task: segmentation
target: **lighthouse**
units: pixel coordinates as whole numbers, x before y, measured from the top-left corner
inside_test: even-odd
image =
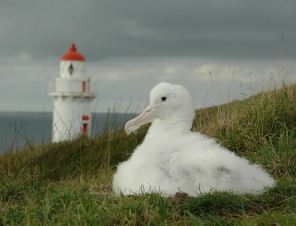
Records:
[[[62,56],[60,64],[60,77],[56,78],[54,86],[49,88],[49,95],[52,97],[54,105],[53,114],[52,137],[52,141],[56,142],[73,139],[81,135],[89,136],[91,131],[91,101],[96,97],[96,93],[94,88],[95,84],[91,82],[90,78],[86,77],[85,70],[85,59],[83,55],[77,51],[75,44],[73,43],[68,51]]]

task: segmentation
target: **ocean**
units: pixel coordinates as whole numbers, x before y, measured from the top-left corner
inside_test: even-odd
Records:
[[[13,152],[25,147],[29,145],[36,145],[47,144],[51,143],[52,125],[53,116],[52,112],[0,112],[0,155],[8,151]],[[106,132],[122,129],[126,122],[130,119],[134,117],[134,114],[114,113],[93,113],[92,120],[92,126],[91,137],[98,136]]]

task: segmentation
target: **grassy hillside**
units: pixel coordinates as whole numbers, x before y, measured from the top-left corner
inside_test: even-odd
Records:
[[[211,137],[215,137],[220,144],[253,162],[259,162],[277,181],[277,185],[259,196],[247,195],[235,195],[231,193],[215,192],[197,197],[189,197],[184,193],[178,193],[174,197],[164,198],[157,194],[134,196],[114,196],[111,189],[111,179],[117,164],[127,159],[131,154],[136,146],[141,143],[149,126],[139,129],[137,133],[127,136],[122,130],[91,139],[82,137],[73,141],[41,146],[31,146],[16,153],[8,153],[0,157],[0,225],[294,225],[296,220],[296,86],[286,86],[267,92],[263,92],[246,100],[198,110],[193,125],[193,130],[201,132]]]

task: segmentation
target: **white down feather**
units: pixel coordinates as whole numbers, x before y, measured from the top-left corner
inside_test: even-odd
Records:
[[[113,187],[114,191],[125,195],[155,192],[159,192],[165,195],[173,195],[177,192],[185,192],[192,196],[196,196],[202,193],[214,190],[221,191],[231,191],[235,193],[246,193],[259,194],[263,192],[265,187],[273,186],[274,182],[273,178],[259,165],[251,164],[245,159],[237,156],[232,152],[222,147],[213,140],[199,133],[190,131],[195,113],[192,97],[186,89],[182,86],[161,82],[150,91],[150,105],[137,117],[126,123],[126,131],[128,134],[144,124],[153,121],[142,144],[137,147],[131,157],[126,161],[119,165],[113,179]]]

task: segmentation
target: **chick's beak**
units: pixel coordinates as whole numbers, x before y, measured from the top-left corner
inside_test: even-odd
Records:
[[[125,130],[128,135],[136,130],[141,126],[145,124],[153,121],[154,119],[155,114],[157,110],[154,106],[154,104],[151,104],[146,107],[146,108],[140,115],[133,119],[127,122],[125,126]]]

